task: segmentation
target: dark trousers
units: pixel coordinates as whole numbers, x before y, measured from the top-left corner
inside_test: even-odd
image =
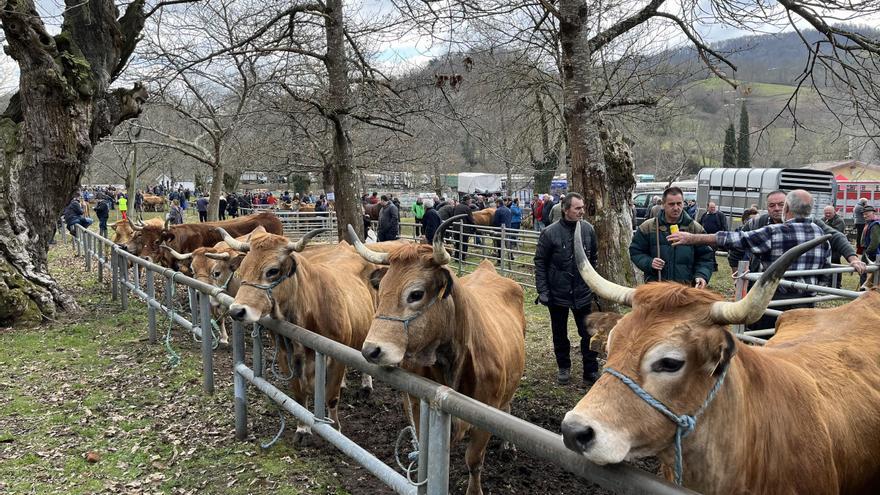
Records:
[[[221,221],[225,220],[226,218],[225,210],[219,210],[218,215],[218,220]]]
[[[207,211],[199,211],[199,221],[202,222],[207,222],[208,214],[207,216]]]
[[[590,337],[586,329],[586,319],[590,312],[590,306],[578,309],[549,305],[549,309],[554,350],[557,364],[560,369],[571,369],[570,348],[567,327],[569,310],[573,313],[578,333],[581,338],[580,349],[583,362],[583,373],[597,372],[599,368],[597,358],[598,354],[590,349]]]
[[[106,238],[107,236],[107,230],[108,226],[107,225],[108,217],[99,217],[99,235]]]
[[[856,234],[856,242],[857,254],[861,254],[863,246],[862,243],[862,237],[864,228],[866,224],[858,224],[854,224]]]
[[[468,244],[471,237],[466,233],[461,234],[457,231],[454,231],[452,236],[454,241],[455,251],[455,257],[463,260],[467,260]]]

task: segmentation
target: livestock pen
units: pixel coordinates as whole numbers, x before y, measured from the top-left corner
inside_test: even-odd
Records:
[[[452,417],[459,417],[517,445],[522,452],[518,456],[538,460],[549,467],[538,470],[553,470],[555,464],[578,476],[593,480],[620,493],[683,492],[651,474],[630,466],[599,467],[586,462],[564,447],[558,434],[478,403],[455,392],[398,369],[390,370],[367,364],[357,351],[327,340],[291,324],[263,319],[260,328],[268,327],[322,353],[343,361],[351,368],[367,373],[421,399],[431,414],[425,414],[418,453],[407,464],[417,457],[430,456],[412,474],[413,480],[428,481],[420,487],[409,482],[403,475],[343,437],[323,421],[323,400],[316,401],[317,409],[310,411],[295,403],[263,376],[268,368],[262,364],[267,353],[261,345],[266,335],[261,331],[246,330],[240,325],[234,325],[233,354],[235,378],[235,421],[237,437],[244,437],[247,406],[253,406],[244,391],[249,387],[266,393],[285,410],[299,419],[313,424],[314,431],[355,458],[398,493],[444,493],[457,491],[454,483],[450,489],[448,430]],[[123,306],[131,304],[130,293],[147,301],[147,336],[158,340],[157,319],[163,312],[192,332],[192,327],[200,327],[202,349],[211,350],[213,338],[210,319],[202,306],[208,295],[218,294],[219,290],[114,248],[105,257],[100,246],[110,242],[84,229],[79,229],[76,243],[83,258],[82,267],[101,266],[104,272],[110,271],[109,283],[112,296]],[[165,297],[179,286],[182,293],[192,288],[201,314],[198,319],[189,314],[180,321],[173,315],[184,312],[170,307],[141,287],[141,282],[155,281],[166,280]],[[203,389],[209,393],[215,389],[208,370],[211,359],[202,351]],[[244,357],[244,338],[246,333],[253,336],[250,348],[257,357]],[[485,475],[490,477],[493,470],[501,468],[497,462],[487,461]],[[142,280],[136,278],[134,266],[142,267],[146,273]],[[396,438],[399,422],[384,433]],[[382,406],[397,409],[396,396],[392,393],[393,402]],[[462,464],[457,454],[451,464]],[[316,376],[320,391],[320,370]]]

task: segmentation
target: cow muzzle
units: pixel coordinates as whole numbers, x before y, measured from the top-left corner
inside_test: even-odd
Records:
[[[573,411],[569,411],[565,416],[561,426],[564,444],[567,448],[582,455],[592,462],[601,465],[619,463],[626,459],[630,451],[631,443],[620,434],[604,426],[601,422],[584,417]]]
[[[260,318],[260,313],[249,306],[241,304],[232,304],[229,308],[229,314],[233,319],[247,323],[256,323]]]
[[[398,366],[404,358],[405,351],[393,345],[387,345],[366,341],[362,347],[362,355],[368,362],[382,366]]]

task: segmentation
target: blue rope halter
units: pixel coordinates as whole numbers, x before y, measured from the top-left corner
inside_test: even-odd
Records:
[[[269,284],[261,284],[253,283],[242,280],[240,283],[243,285],[250,286],[259,289],[264,290],[269,301],[271,306],[270,309],[270,314],[275,310],[276,303],[272,294],[272,290],[285,280],[289,278],[289,274],[281,277],[275,281]]]
[[[445,290],[445,286],[443,290],[439,291],[433,300],[426,305],[419,311],[407,317],[402,317],[387,315],[378,315],[374,316],[374,319],[403,322],[404,332],[408,334],[408,328],[410,323],[417,318],[421,316],[433,305],[440,299]]]
[[[616,377],[631,389],[634,393],[648,404],[656,409],[677,425],[674,442],[675,450],[675,483],[680,486],[682,482],[683,465],[681,440],[695,430],[697,420],[704,412],[708,406],[712,402],[724,381],[729,367],[729,361],[724,366],[720,375],[700,408],[692,415],[683,414],[677,415],[661,402],[652,396],[634,381],[625,375],[611,368],[605,367],[604,372]]]

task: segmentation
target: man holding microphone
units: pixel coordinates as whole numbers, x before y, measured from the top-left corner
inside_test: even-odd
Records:
[[[666,236],[680,231],[695,234],[705,234],[704,228],[684,211],[684,196],[682,190],[676,186],[665,189],[662,198],[662,209],[656,217],[644,221],[635,232],[630,248],[630,256],[633,263],[644,272],[645,282],[662,281],[676,281],[699,288],[706,287],[713,271],[714,261],[714,252],[707,246],[672,246]]]

